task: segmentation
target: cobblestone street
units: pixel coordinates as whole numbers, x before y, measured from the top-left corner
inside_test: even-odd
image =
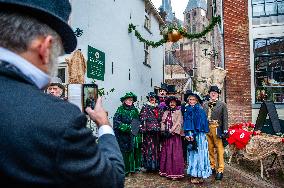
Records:
[[[125,183],[125,188],[142,188],[140,187],[147,188],[191,188],[200,187],[223,188],[249,188],[253,187],[262,188],[262,187],[269,188],[275,188],[279,187],[263,180],[256,176],[250,175],[242,171],[231,166],[226,166],[224,174],[224,177],[222,181],[215,181],[214,177],[212,176],[204,181],[202,184],[195,185],[190,182],[190,178],[188,177],[182,178],[184,179],[174,181],[158,175],[158,173],[143,173],[141,172],[136,174],[132,174],[127,177]]]

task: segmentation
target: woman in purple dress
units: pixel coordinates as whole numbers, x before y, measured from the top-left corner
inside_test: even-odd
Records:
[[[177,106],[180,106],[181,102],[174,96],[171,96],[166,100],[166,104],[168,109],[164,112],[161,124],[161,130],[163,139],[162,142],[161,158],[160,165],[160,170],[159,174],[169,178],[176,179],[184,177],[184,160],[183,155],[181,135],[182,131],[182,115],[181,110],[177,109]]]
[[[142,125],[141,129],[143,134],[142,151],[142,164],[144,168],[148,171],[155,171],[159,170],[159,166],[160,160],[159,161],[160,149],[160,124],[162,117],[163,112],[162,111],[157,105],[157,96],[154,92],[150,92],[147,97],[148,101],[142,108],[140,113],[140,117],[142,124]]]

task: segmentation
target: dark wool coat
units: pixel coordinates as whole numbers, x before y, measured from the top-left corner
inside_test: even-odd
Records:
[[[90,129],[86,128],[86,124],[87,118],[76,106],[58,98],[46,94],[39,90],[30,79],[25,76],[15,67],[9,64],[0,61],[0,169],[0,187],[58,187],[62,188],[81,187],[124,187],[124,166],[123,159],[114,135],[106,134],[100,137],[97,144]]]
[[[115,114],[113,119],[113,123],[114,129],[116,136],[118,142],[122,153],[126,152],[130,152],[133,151],[134,147],[134,137],[132,133],[131,132],[131,123],[133,119],[139,119],[139,113],[137,109],[137,108],[134,107],[134,105],[130,106],[122,105],[120,107],[119,106]]]
[[[228,130],[228,112],[226,103],[223,102],[218,100],[216,103],[216,104],[212,109],[211,119],[214,120],[218,120],[219,127],[217,129],[217,133],[218,137],[221,137],[223,133],[223,131]],[[204,109],[206,113],[207,117],[208,115],[209,108],[208,104],[210,103],[209,101],[204,104]]]
[[[142,127],[141,128],[143,132],[150,131],[157,131],[159,132],[161,127],[160,123],[162,119],[163,113],[163,111],[157,106],[152,106],[148,104],[144,104],[140,112],[140,119],[142,123]]]

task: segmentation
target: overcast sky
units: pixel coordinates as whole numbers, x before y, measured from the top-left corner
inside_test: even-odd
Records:
[[[183,19],[183,13],[186,8],[187,4],[189,0],[171,0],[172,8],[173,8],[173,12],[175,12],[176,17],[181,20],[183,21],[184,17]],[[162,3],[162,0],[151,0],[153,4],[154,4],[157,9],[158,11],[158,9]]]

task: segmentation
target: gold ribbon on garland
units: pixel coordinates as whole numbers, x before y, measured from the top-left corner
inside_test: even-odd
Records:
[[[204,36],[213,29],[216,25],[221,23],[221,17],[219,16],[215,16],[217,17],[212,17],[212,19],[210,23],[204,30],[199,33],[187,33],[184,28],[175,26],[168,26],[168,30],[166,34],[164,34],[162,39],[156,42],[147,40],[142,37],[140,33],[136,30],[136,26],[131,23],[129,25],[128,29],[128,33],[130,33],[134,31],[135,35],[138,39],[141,42],[146,43],[146,44],[155,48],[159,47],[160,46],[164,43],[165,43],[170,40],[169,39],[168,35],[176,31],[180,33],[180,35],[188,39],[196,39],[200,38]]]

